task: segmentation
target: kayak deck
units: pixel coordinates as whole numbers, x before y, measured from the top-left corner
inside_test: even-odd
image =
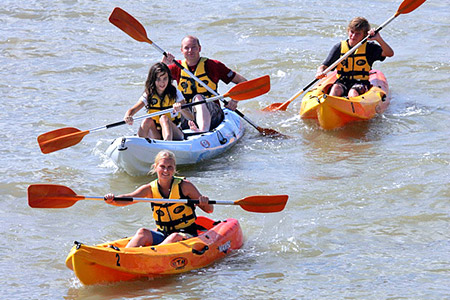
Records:
[[[195,222],[205,230],[196,237],[175,243],[143,247],[124,248],[131,238],[127,238],[94,246],[90,246],[76,242],[66,259],[66,266],[71,269],[83,284],[87,285],[108,283],[132,280],[140,278],[149,278],[186,272],[204,267],[225,256],[232,250],[241,248],[243,241],[243,234],[237,219],[227,219],[223,221],[216,222],[204,216],[199,216]]]
[[[241,118],[236,113],[224,108],[225,119],[218,127],[211,131],[199,134],[188,135],[187,139],[179,141],[169,141],[149,139],[133,136],[126,136],[115,139],[106,151],[106,155],[112,160],[119,169],[123,169],[129,174],[133,176],[144,175],[148,173],[155,156],[160,151],[166,149],[174,152],[177,159],[177,165],[195,164],[205,160],[213,158],[223,153],[233,147],[243,136],[245,131],[245,127]]]
[[[337,72],[335,71],[324,78],[311,90],[303,97],[300,112],[301,119],[316,119],[321,127],[328,130],[342,127],[351,122],[367,120],[374,118],[375,116],[384,112],[387,108],[390,102],[389,95],[389,89],[387,81],[382,72],[377,70],[371,70],[369,80],[372,86],[369,91],[357,97],[352,98],[331,96],[327,94],[337,79]]]

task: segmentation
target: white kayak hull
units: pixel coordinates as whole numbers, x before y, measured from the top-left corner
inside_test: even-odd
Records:
[[[245,127],[240,117],[236,113],[224,108],[225,119],[217,128],[210,132],[188,136],[186,140],[178,141],[168,141],[149,139],[133,136],[126,136],[115,139],[106,151],[107,156],[115,163],[118,168],[123,170],[133,176],[137,176],[144,175],[148,173],[156,155],[160,151],[166,149],[172,151],[176,155],[177,165],[185,165],[198,163],[202,161],[216,157],[234,146],[242,137],[245,131]]]

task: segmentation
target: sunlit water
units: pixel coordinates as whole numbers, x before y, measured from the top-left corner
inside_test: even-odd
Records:
[[[299,119],[300,98],[293,102],[286,112],[262,113],[260,109],[273,102],[283,102],[309,83],[332,45],[344,37],[347,23],[353,16],[364,15],[376,27],[395,13],[401,1],[381,0],[369,1],[209,1],[205,2],[165,1],[143,3],[139,1],[5,1],[0,7],[0,70],[1,176],[0,227],[4,242],[0,248],[1,298],[8,299],[301,299],[442,299],[450,297],[449,187],[450,85],[449,37],[449,1],[429,1],[412,13],[400,16],[380,33],[395,50],[395,56],[374,66],[384,72],[390,83],[392,102],[385,114],[369,122],[351,125],[341,130],[325,132],[314,123]],[[238,218],[245,234],[244,248],[210,267],[177,276],[105,286],[84,287],[63,263],[74,240],[93,244],[133,234],[139,226],[153,227],[151,216],[144,203],[117,209],[98,201],[80,201],[70,208],[56,210],[32,209],[27,205],[26,188],[32,183],[51,183],[69,186],[80,195],[103,195],[107,192],[130,192],[153,177],[132,177],[119,170],[105,157],[104,150],[115,137],[136,132],[136,127],[124,126],[87,135],[78,145],[47,155],[40,152],[36,138],[41,133],[68,126],[85,130],[121,120],[125,112],[140,96],[149,66],[162,57],[150,44],[136,42],[107,21],[114,6],[121,6],[143,23],[151,40],[180,59],[179,43],[186,34],[198,35],[202,44],[202,54],[222,61],[248,78],[271,75],[272,88],[268,94],[239,105],[240,110],[257,125],[290,135],[291,139],[277,140],[263,137],[249,125],[241,142],[226,154],[201,165],[180,168],[179,173],[193,181],[203,193],[214,199],[236,200],[249,195],[288,194],[290,198],[285,211],[274,214],[257,214],[244,211],[238,206],[217,206],[213,218]],[[231,86],[220,85],[220,91],[226,92]]]

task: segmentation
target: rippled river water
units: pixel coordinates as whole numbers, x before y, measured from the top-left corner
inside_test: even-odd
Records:
[[[345,37],[345,29],[350,19],[359,15],[367,17],[373,26],[378,26],[395,13],[401,2],[392,0],[310,1],[92,1],[78,0],[42,1],[4,0],[0,8],[0,90],[2,97],[0,104],[0,196],[0,232],[5,242],[0,247],[1,299],[405,299],[442,299],[450,297],[450,204],[450,118],[449,1],[428,1],[410,14],[401,15],[380,32],[395,51],[395,56],[374,66],[384,72],[390,85],[392,101],[386,113],[369,122],[351,125],[339,130],[327,132],[299,118],[300,99],[293,102],[286,112],[262,113],[260,109],[273,102],[284,102],[313,79],[315,71],[333,44]],[[200,165],[179,168],[179,173],[194,182],[203,193],[215,199],[234,200],[250,195],[288,194],[290,198],[285,211],[273,214],[257,214],[244,211],[238,206],[217,206],[213,218],[235,217],[240,221],[245,237],[244,247],[212,266],[178,276],[106,286],[84,287],[63,262],[74,240],[93,244],[133,234],[138,227],[154,225],[145,203],[119,208],[97,201],[81,201],[67,209],[32,209],[27,205],[26,188],[33,183],[51,183],[69,186],[80,195],[103,195],[107,192],[121,193],[130,191],[154,178],[129,176],[106,159],[104,151],[115,137],[136,132],[137,127],[123,126],[87,135],[78,145],[47,155],[40,152],[36,138],[41,133],[68,126],[85,130],[121,120],[125,112],[140,96],[149,66],[162,57],[150,44],[136,42],[107,21],[114,6],[120,6],[142,22],[150,39],[180,59],[179,43],[186,34],[198,35],[202,43],[202,55],[220,60],[250,79],[267,74],[271,76],[272,90],[262,97],[240,104],[241,111],[259,126],[273,129],[289,135],[290,139],[278,140],[262,137],[250,125],[240,143],[224,155]],[[220,86],[224,93],[230,86]]]

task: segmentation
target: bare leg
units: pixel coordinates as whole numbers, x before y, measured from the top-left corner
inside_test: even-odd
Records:
[[[188,123],[191,130],[195,132],[199,132],[200,131],[198,127],[197,126],[194,121],[190,120],[189,119]]]
[[[144,228],[140,228],[126,246],[125,248],[133,247],[137,247],[151,245],[153,244],[153,238],[152,234],[150,230]]]
[[[331,89],[329,95],[334,96],[342,96],[344,92],[343,88],[338,84],[334,84]]]
[[[349,97],[356,97],[367,92],[368,91],[368,87],[366,85],[360,83],[353,85],[353,86],[350,90],[348,94]]]
[[[206,104],[203,104],[195,106],[196,114],[196,123],[197,121],[199,131],[209,131],[210,127],[211,120],[211,116]],[[193,100],[194,102],[203,100],[204,99],[200,96],[196,96]]]
[[[162,115],[160,118],[161,129],[162,131],[162,136],[163,140],[166,140],[171,141],[173,138],[173,133],[171,123],[172,123],[170,119],[165,115]]]
[[[183,140],[184,135],[180,129],[165,115],[164,115],[160,117],[160,122],[162,130],[162,136],[163,140],[168,140],[166,141],[175,140]]]
[[[182,140],[184,139],[184,135],[181,129],[178,127],[172,122],[169,123],[171,123],[173,138],[173,140]]]
[[[352,90],[351,88],[348,94],[349,99],[350,98],[352,97],[356,97],[360,95],[358,91],[357,90],[352,88]]]
[[[192,236],[188,234],[175,232],[175,233],[170,234],[163,242],[158,245],[173,243],[188,239],[189,238],[193,237]]]
[[[155,139],[162,139],[161,133],[157,130],[155,121],[150,118],[148,118],[143,120],[138,130],[138,136],[141,137]]]

